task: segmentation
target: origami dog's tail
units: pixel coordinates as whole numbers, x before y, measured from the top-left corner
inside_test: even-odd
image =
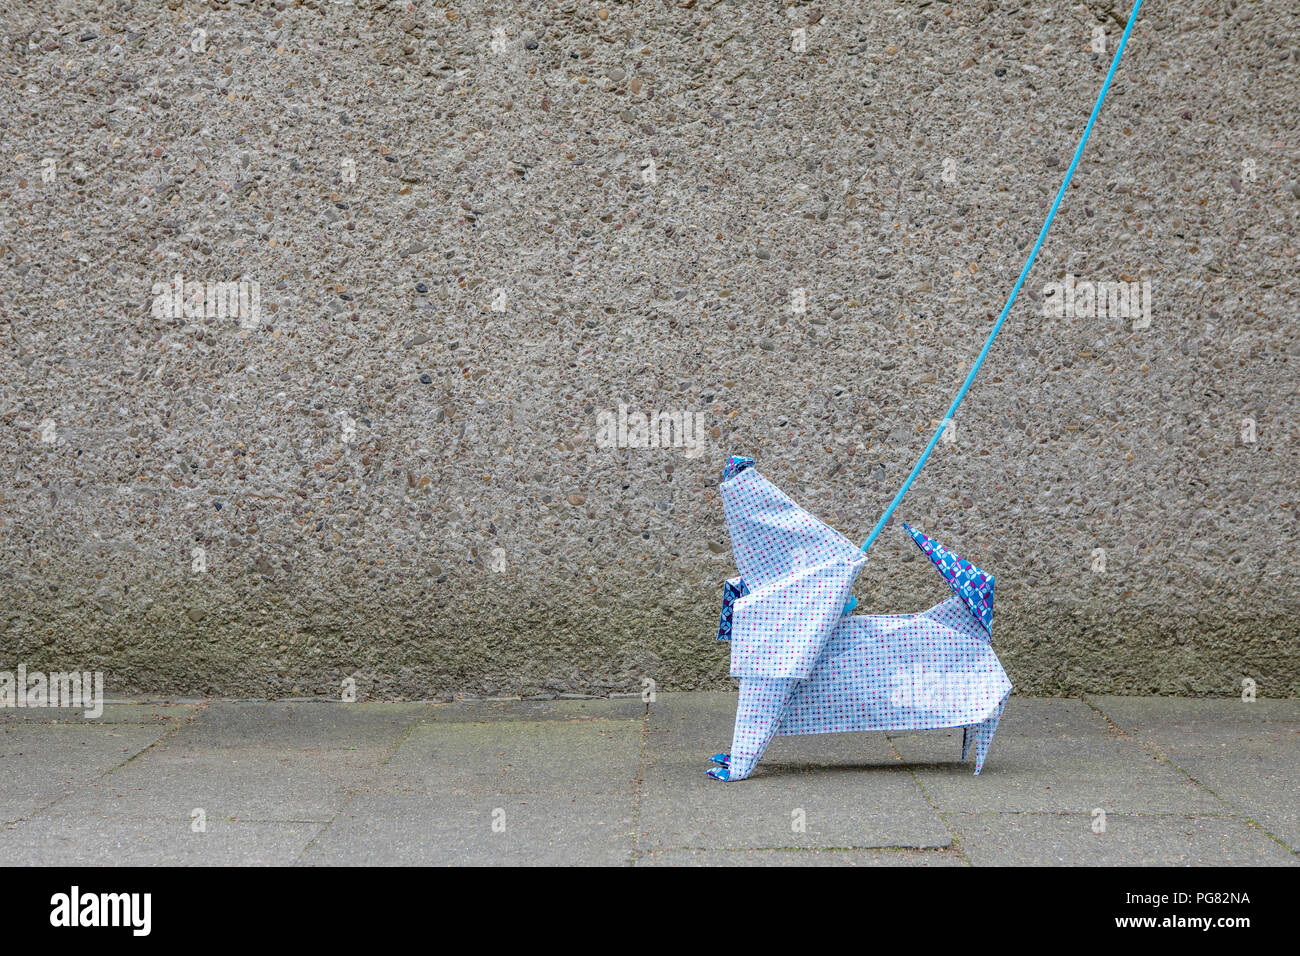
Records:
[[[963,602],[990,641],[995,579],[905,522],[903,527],[940,572],[954,592]],[[963,727],[962,760],[966,760],[973,742],[975,749],[975,775],[981,771],[1009,695],[1009,690],[990,715],[978,723]]]
[[[904,528],[940,572],[951,588],[962,600],[985,632],[991,637],[994,590],[994,577],[982,571],[918,530],[904,522]]]

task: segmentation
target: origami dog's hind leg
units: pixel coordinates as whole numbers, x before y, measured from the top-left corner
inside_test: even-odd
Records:
[[[1001,700],[996,710],[987,718],[978,724],[964,728],[962,759],[965,761],[970,739],[974,738],[976,754],[976,762],[975,775],[980,773],[999,722],[1010,694],[1009,693]]]
[[[750,775],[780,726],[798,679],[742,678],[732,743],[727,767],[709,773],[717,779],[741,781]]]

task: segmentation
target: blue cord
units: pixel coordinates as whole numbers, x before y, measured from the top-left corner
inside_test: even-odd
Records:
[[[1136,0],[1126,27],[1120,40],[1113,60],[1078,146],[1053,203],[1026,263],[1012,289],[1010,295],[975,362],[937,430],[904,483],[861,547],[865,552],[876,539],[922,469],[976,376],[1007,316],[1023,283],[1031,269],[1081,157],[1090,132],[1099,113],[1130,33],[1138,16],[1141,0]]]

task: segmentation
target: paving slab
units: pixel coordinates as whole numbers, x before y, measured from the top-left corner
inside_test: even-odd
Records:
[[[1188,866],[1192,865],[1257,866],[1296,865],[1296,856],[1261,830],[1234,816],[1130,815],[1107,813],[1104,833],[1093,833],[1095,818],[1092,814],[1064,813],[959,813],[945,815],[972,865]]]
[[[66,817],[28,819],[10,828],[0,828],[0,859],[7,865],[27,866],[136,865],[287,865],[293,863],[319,831],[322,824],[300,823],[248,823],[208,818],[205,833],[191,832],[191,820],[139,820],[96,816]]]
[[[424,705],[382,704],[212,702],[199,707],[193,717],[146,754],[50,808],[54,817],[76,817],[95,810],[110,817],[188,821],[193,810],[200,807],[213,819],[328,823],[344,806],[351,792],[376,773],[414,724]]]
[[[369,791],[358,795],[331,825],[322,832],[300,861],[309,865],[625,865],[631,861],[634,846],[633,825],[635,802],[632,795],[546,792],[526,795],[493,793],[398,793]]]
[[[536,793],[541,791],[570,789],[582,793],[631,793],[634,788],[643,735],[643,721],[639,719],[613,719],[479,722],[432,722],[413,727],[384,767],[384,777],[414,789],[437,793],[466,792]]]
[[[1248,703],[1236,698],[1201,700],[1162,698],[1096,697],[1088,700],[1124,731],[1167,759],[1295,850],[1300,850],[1300,700],[1258,700]]]
[[[734,694],[665,695],[649,710],[638,847],[643,851],[683,847],[688,849],[946,847],[952,838],[883,734],[839,734],[776,738],[755,774],[745,781],[722,783],[706,776],[709,755],[728,748],[734,717]]]
[[[643,736],[642,719],[608,719],[572,710],[570,719],[429,721],[413,728],[381,770],[325,830],[302,860],[310,864],[357,864],[387,862],[402,865],[528,865],[627,864],[632,858],[637,771]]]
[[[108,724],[125,723],[147,724],[184,720],[194,713],[198,705],[193,703],[182,704],[163,702],[140,703],[128,702],[105,702],[101,715],[93,718],[86,718],[86,708],[0,708],[0,725],[40,723]]]
[[[981,774],[975,777],[973,761],[960,762],[961,730],[933,730],[890,734],[890,738],[915,773],[928,796],[941,811],[1089,812],[1099,807],[1109,812],[1220,813],[1226,809],[1223,802],[1113,727],[1084,702],[1072,699],[1013,698],[1009,701]]]
[[[212,701],[200,706],[177,740],[191,746],[238,749],[253,746],[277,747],[297,751],[342,750],[370,747],[393,747],[410,727],[431,709],[431,705],[418,703],[388,703],[370,702],[347,704],[332,701],[312,702],[248,702]]]
[[[96,810],[108,817],[189,821],[193,809],[202,808],[210,817],[240,820],[328,822],[345,804],[352,790],[378,771],[385,754],[378,752],[321,751],[306,752],[264,747],[240,748],[159,747],[101,780],[96,780],[47,809],[47,815],[57,818],[79,817]]]
[[[168,724],[133,725],[84,723],[6,723],[0,726],[0,823],[15,821],[87,785],[100,776],[125,763],[159,740],[170,729]]]

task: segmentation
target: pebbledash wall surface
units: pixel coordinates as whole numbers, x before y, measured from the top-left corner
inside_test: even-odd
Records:
[[[1060,182],[1127,15],[1127,4],[878,2],[852,4],[552,3],[319,2],[110,4],[7,6],[0,52],[0,234],[0,668],[103,670],[110,693],[335,698],[350,677],[360,698],[588,694],[732,687],[715,633],[722,581],[734,571],[716,487],[725,456],[736,451],[830,525],[861,541],[907,472],[984,340]],[[994,644],[1019,693],[1107,692],[1180,694],[1290,696],[1299,691],[1297,521],[1300,511],[1300,341],[1296,335],[1300,7],[1217,1],[1146,8],[1051,237],[963,410],[898,514],[997,577]],[[898,526],[887,528],[857,586],[862,610],[913,611],[937,602],[945,586]],[[661,445],[637,425],[653,412]]]

